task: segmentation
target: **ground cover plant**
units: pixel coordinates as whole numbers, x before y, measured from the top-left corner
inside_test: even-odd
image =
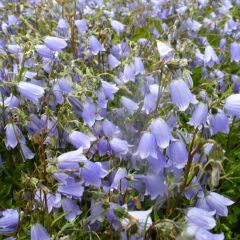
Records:
[[[240,239],[240,186],[240,121],[240,0],[49,0],[1,0],[0,5],[0,182],[0,239],[31,239],[35,240],[62,239],[153,239],[205,240]]]

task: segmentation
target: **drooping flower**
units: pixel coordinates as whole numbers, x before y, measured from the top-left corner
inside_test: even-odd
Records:
[[[111,54],[109,54],[108,57],[108,63],[110,67],[110,69],[113,69],[117,67],[120,63],[120,62],[116,57]]]
[[[203,193],[198,194],[199,198],[197,203],[196,206],[204,209],[208,211],[213,211],[215,210],[217,215],[226,217],[228,214],[228,210],[227,206],[229,206],[233,204],[234,202],[226,197],[215,192],[211,192],[207,194],[206,193],[206,197]]]
[[[157,47],[160,57],[160,59],[165,61],[166,62],[170,61],[172,58],[174,54],[174,49],[172,48],[167,44],[163,42],[159,41],[157,41]]]
[[[154,134],[157,143],[160,148],[164,148],[168,147],[170,140],[173,138],[169,127],[167,123],[161,118],[158,118],[151,123],[150,128],[151,132]]]
[[[153,134],[149,132],[145,132],[142,136],[140,140],[136,154],[137,155],[142,159],[145,159],[149,157],[150,156],[154,157],[152,158],[157,158],[157,150],[156,148],[157,146],[155,138]]]
[[[129,81],[133,81],[134,83],[135,79],[134,66],[131,64],[127,64],[124,66],[123,79],[124,83],[128,82]]]
[[[44,45],[37,45],[36,44],[35,49],[39,56],[51,59],[55,58],[54,57],[54,53],[48,48]]]
[[[214,50],[211,46],[207,46],[205,49],[204,60],[204,65],[209,67],[213,67],[214,64],[219,62],[218,56],[216,54]]]
[[[24,144],[26,140],[25,139],[21,131],[15,123],[10,123],[6,125],[6,146],[11,148],[15,148],[18,143],[22,143]]]
[[[170,145],[168,150],[168,154],[171,162],[173,166],[180,169],[184,167],[187,162],[188,158],[188,153],[186,147],[184,143],[180,141],[173,141]]]
[[[110,143],[111,148],[114,153],[120,156],[123,156],[127,154],[128,153],[128,149],[129,145],[127,141],[125,140],[123,140],[115,137],[111,139],[109,143]]]
[[[81,146],[80,148],[74,151],[67,152],[60,155],[57,159],[59,163],[64,162],[75,162],[80,163],[81,161],[85,161],[86,159],[86,158],[83,154],[83,150]]]
[[[102,86],[101,87],[106,97],[107,98],[111,100],[112,100],[114,95],[119,89],[116,85],[117,84],[113,84],[105,81],[103,80],[100,82],[102,82]]]
[[[189,122],[189,124],[194,126],[195,128],[197,127],[201,124],[205,125],[205,124],[207,120],[208,109],[206,105],[202,103],[199,103],[195,108],[191,118]]]
[[[84,187],[83,187],[81,182],[75,182],[72,180],[67,180],[65,184],[64,183],[60,184],[57,190],[58,190],[58,192],[64,195],[73,197],[77,198],[81,198],[83,194],[84,190]]]
[[[161,174],[157,174],[155,175],[150,175],[146,176],[146,183],[145,181],[146,187],[146,194],[150,195],[151,197],[151,199],[156,199],[159,195],[162,196],[164,195],[166,191],[166,187],[165,185],[163,176]]]
[[[238,117],[240,116],[240,94],[233,94],[228,97],[227,98],[225,101],[224,108],[228,114]]]
[[[31,240],[50,240],[50,237],[47,231],[41,224],[38,223],[31,226]]]
[[[39,101],[40,98],[43,97],[44,93],[44,89],[40,86],[27,82],[20,82],[17,87],[18,90],[21,95],[22,96],[27,99],[31,101],[37,105],[38,105]]]
[[[233,42],[235,43],[231,43],[230,47],[231,61],[239,62],[240,60],[240,43],[239,43]]]
[[[53,51],[60,51],[65,48],[66,48],[67,44],[65,40],[61,38],[49,36],[47,36],[44,41],[46,47]]]
[[[197,101],[196,97],[192,94],[187,85],[182,79],[177,79],[179,80],[175,80],[170,83],[170,91],[172,102],[178,107],[180,111],[185,111],[188,107],[190,103],[195,104],[197,103]]]
[[[62,198],[61,204],[64,211],[66,213],[65,216],[66,219],[71,222],[75,220],[77,216],[81,214],[82,212],[79,207],[73,200],[68,198],[64,198],[63,200]]]
[[[19,215],[17,210],[11,209],[6,209],[8,210],[0,211],[0,234],[10,234],[14,232],[16,230],[19,219]]]
[[[138,110],[138,104],[133,101],[130,99],[126,97],[122,96],[121,99],[121,103],[126,110],[132,115]]]
[[[91,144],[91,142],[95,140],[95,138],[89,136],[79,131],[73,131],[69,136],[69,141],[77,148],[83,147],[84,150],[86,150],[90,148]]]
[[[96,55],[100,52],[105,51],[105,50],[102,45],[99,41],[95,36],[90,36],[89,41],[90,47],[93,54],[94,55]]]
[[[86,20],[87,19],[81,19],[79,20],[75,20],[75,24],[79,32],[83,35],[85,35],[86,32],[88,28],[88,24]]]
[[[145,72],[145,70],[144,65],[141,58],[139,57],[135,57],[134,60],[134,65],[135,75],[142,74],[146,73]]]
[[[110,121],[107,119],[105,119],[102,123],[102,128],[104,135],[108,137],[112,137],[119,132],[119,131],[116,125],[115,125]]]
[[[218,111],[218,113],[216,114],[210,115],[209,120],[210,124],[211,134],[216,134],[217,132],[228,133],[229,131],[229,120],[223,111]]]
[[[111,20],[110,23],[112,27],[116,32],[118,35],[124,31],[125,27],[125,25],[120,22],[115,20]]]

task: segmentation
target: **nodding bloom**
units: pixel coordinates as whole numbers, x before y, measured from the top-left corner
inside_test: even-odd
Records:
[[[189,122],[189,124],[194,126],[195,128],[199,126],[201,124],[205,125],[207,120],[208,111],[208,107],[204,104],[203,103],[199,103],[195,108],[191,118]]]
[[[21,131],[15,123],[10,123],[6,125],[6,146],[11,148],[15,148],[16,147],[18,143],[23,143],[23,145],[26,141]]]
[[[95,36],[90,36],[89,40],[89,44],[92,52],[94,56],[95,55],[96,55],[100,52],[105,51],[105,49],[99,41]]]
[[[67,44],[65,40],[61,38],[49,36],[47,36],[44,41],[46,47],[53,51],[60,51],[65,48],[66,48]]]
[[[126,97],[122,96],[121,99],[121,103],[126,110],[132,115],[134,114],[134,111],[135,113],[138,109],[139,108],[137,103],[136,103],[130,99]]]
[[[145,132],[142,136],[140,140],[136,154],[137,155],[142,159],[145,159],[149,157],[150,156],[154,158],[157,158],[157,146],[155,138],[153,134],[149,132]]]
[[[68,198],[64,198],[63,200],[62,198],[61,204],[64,211],[66,213],[65,216],[66,219],[71,222],[75,220],[76,217],[82,213],[82,212],[79,207],[75,202],[74,200]]]
[[[215,134],[219,132],[226,133],[230,132],[229,131],[229,120],[228,118],[224,112],[219,110],[218,113],[211,115],[210,114],[209,120],[210,124],[211,134]]]
[[[166,191],[166,187],[165,185],[163,176],[160,174],[156,174],[154,175],[150,175],[146,176],[145,182],[146,188],[146,193],[144,194],[150,195],[152,200],[155,199],[159,196],[163,196],[164,195]]]
[[[50,237],[47,231],[41,224],[38,223],[31,226],[31,240],[50,240]]]
[[[121,157],[122,156],[126,155],[128,153],[128,149],[129,145],[127,141],[125,140],[123,140],[115,137],[111,139],[109,143],[110,143],[110,146],[113,152],[117,155]]]
[[[120,22],[115,20],[111,20],[110,23],[112,27],[116,32],[118,35],[124,31],[125,29],[125,25]]]
[[[156,139],[157,145],[161,148],[167,148],[169,145],[170,140],[173,138],[169,127],[167,123],[161,118],[158,118],[151,123],[150,128],[151,131],[154,135]]]
[[[91,145],[91,142],[95,140],[94,138],[87,135],[81,132],[77,131],[73,131],[69,136],[69,140],[71,144],[72,144],[77,148],[78,148],[82,147],[84,151],[85,150],[89,149]]]
[[[142,74],[146,73],[145,72],[144,64],[143,63],[140,57],[135,57],[134,60],[134,65],[135,75]]]
[[[88,28],[88,24],[86,20],[87,19],[80,19],[82,20],[77,20],[76,19],[75,24],[79,32],[83,35],[85,35],[86,32]]]
[[[66,196],[68,196],[80,199],[82,197],[84,190],[84,188],[81,182],[76,182],[72,179],[68,179],[70,180],[66,180],[65,183],[60,184],[57,190],[60,193]]]
[[[228,114],[238,117],[240,116],[240,94],[233,94],[228,97],[227,98],[225,101],[224,108]]]
[[[240,43],[239,43],[233,42],[235,43],[231,43],[230,47],[231,61],[239,62],[240,60]]]
[[[160,41],[157,41],[157,47],[160,57],[160,59],[166,61],[164,62],[169,62],[172,58],[174,54],[174,49],[169,46],[169,45]]]
[[[22,97],[23,97],[31,101],[37,105],[39,104],[39,99],[44,96],[44,91],[43,87],[27,82],[20,82],[17,86],[17,88]]]
[[[192,94],[187,85],[182,79],[177,79],[179,80],[175,80],[170,83],[170,89],[171,99],[173,103],[174,104],[178,107],[180,111],[185,111],[188,107],[190,103],[195,104],[198,102],[195,96]]]
[[[186,231],[187,235],[191,236],[192,238],[194,235],[196,240],[205,240],[209,239],[214,240],[223,240],[225,235],[221,234],[212,234],[212,233],[207,230],[209,230],[213,229],[216,225],[216,220],[214,219],[215,211],[207,211],[203,209],[195,207],[191,207],[193,208],[189,208],[185,218],[187,222],[187,227]]]
[[[120,63],[120,62],[116,57],[111,54],[109,54],[108,57],[108,62],[110,69],[113,69],[117,67]]]
[[[106,97],[107,98],[111,100],[113,99],[114,95],[119,89],[116,85],[117,84],[114,84],[107,82],[103,80],[101,80],[102,86],[101,84],[101,89],[102,89]]]
[[[18,224],[19,219],[19,215],[17,210],[11,209],[6,209],[8,210],[0,211],[0,234],[9,234],[13,233],[16,229]]]
[[[52,59],[54,58],[54,54],[53,51],[52,51],[44,45],[37,45],[36,44],[35,49],[39,56],[46,58]]]
[[[228,214],[228,210],[227,206],[234,204],[234,202],[226,197],[223,196],[217,193],[213,192],[207,193],[205,196],[203,192],[201,192],[197,195],[199,196],[196,206],[200,208],[204,209],[208,211],[216,211],[216,213],[217,215],[226,217]]]
[[[128,82],[129,81],[133,81],[134,83],[135,79],[134,66],[131,64],[127,64],[124,66],[123,79],[124,83]]]
[[[173,166],[180,169],[184,167],[187,162],[188,158],[188,154],[187,149],[184,143],[180,141],[174,141],[173,143],[172,141],[168,149],[168,154],[171,162]]]
[[[204,65],[209,67],[213,67],[214,64],[219,62],[218,56],[216,54],[214,50],[211,46],[207,46],[205,49],[204,60]]]

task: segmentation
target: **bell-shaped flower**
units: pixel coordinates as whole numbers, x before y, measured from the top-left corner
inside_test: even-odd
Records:
[[[139,108],[137,103],[136,103],[130,99],[126,97],[122,96],[121,99],[121,103],[126,110],[132,115],[134,114],[134,111],[135,113],[138,109]]]
[[[87,19],[82,19],[78,20],[75,20],[75,24],[80,34],[85,35],[86,32],[88,28],[88,24],[86,20]]]
[[[208,111],[208,107],[204,104],[203,103],[199,103],[195,108],[191,118],[189,122],[189,124],[194,126],[195,128],[202,124],[205,125],[207,120]]]
[[[120,63],[120,62],[116,57],[111,54],[109,54],[108,57],[108,63],[110,67],[110,69],[113,69],[117,67]]]
[[[166,192],[166,187],[165,185],[163,176],[161,174],[158,174],[154,175],[150,175],[146,176],[146,183],[145,181],[146,187],[146,193],[144,194],[150,195],[152,200],[157,198],[159,196],[163,196]]]
[[[228,114],[238,117],[240,116],[240,94],[233,94],[228,97],[227,98],[225,101],[224,108]]]
[[[127,141],[125,140],[123,140],[115,137],[111,139],[110,142],[109,141],[112,150],[116,155],[123,156],[127,154],[128,153],[128,149],[129,145]]]
[[[140,140],[136,154],[137,155],[142,159],[145,159],[149,157],[150,156],[154,158],[157,158],[157,146],[155,138],[153,134],[149,132],[145,132],[142,136]]]
[[[31,226],[31,240],[50,240],[50,237],[47,231],[41,224],[38,223]]]
[[[16,147],[18,143],[25,143],[26,141],[21,131],[15,123],[8,123],[6,126],[6,146],[11,148],[15,148]]]
[[[34,158],[35,154],[31,151],[25,143],[20,143],[21,150],[24,157],[24,159],[30,159]]]
[[[217,114],[210,115],[209,119],[210,125],[211,134],[213,135],[219,132],[226,133],[230,132],[229,131],[229,120],[227,116],[226,116],[224,112],[219,110]]]
[[[215,52],[213,48],[211,46],[207,46],[205,49],[204,58],[204,65],[210,67],[214,67],[212,66],[216,63],[219,63],[219,61],[218,57]]]
[[[81,198],[83,194],[84,190],[84,188],[81,182],[74,182],[74,180],[70,180],[72,179],[68,180],[64,183],[60,184],[57,190],[60,193],[66,196],[69,196],[77,198]]]
[[[118,21],[114,20],[110,20],[110,23],[112,27],[116,32],[118,35],[124,31],[125,29],[125,25]]]
[[[170,145],[168,149],[168,155],[170,159],[171,164],[175,167],[179,169],[184,168],[185,164],[186,165],[188,158],[188,153],[186,147],[184,143],[180,141],[173,141]]]
[[[114,175],[110,188],[112,189],[121,190],[121,193],[124,187],[126,189],[127,187],[127,182],[125,181],[128,174],[126,169],[124,168],[119,168]],[[122,186],[124,185],[125,182],[126,184],[125,184],[126,186]]]
[[[195,234],[195,239],[198,240],[224,240],[224,234],[222,233],[218,234],[214,234],[202,228],[201,228],[197,229],[197,230]]]
[[[95,36],[90,36],[89,40],[89,44],[92,52],[94,56],[95,55],[96,55],[100,52],[105,51],[105,50],[102,45],[99,41]]]
[[[206,195],[206,196],[202,193],[203,194],[199,194],[199,198],[197,203],[196,206],[204,209],[208,211],[210,210],[215,211],[217,215],[226,217],[228,214],[228,210],[227,206],[229,206],[233,204],[234,202],[226,197],[224,197],[224,196],[214,192],[211,192]]]
[[[134,65],[135,75],[142,74],[146,73],[145,72],[144,64],[143,63],[140,57],[135,57],[134,60]]]
[[[131,81],[134,82],[135,80],[134,66],[131,64],[127,64],[124,66],[123,79],[124,83],[129,82],[127,81]]]
[[[88,98],[84,104],[83,107],[82,117],[84,121],[84,124],[86,124],[90,127],[92,127],[94,124],[96,119],[95,110],[95,106],[93,102]]]
[[[163,42],[159,41],[157,41],[157,47],[160,57],[160,59],[166,61],[164,62],[169,62],[172,58],[174,54],[174,49],[172,48],[167,44]]]
[[[59,156],[58,156],[57,160],[59,163],[64,162],[75,162],[79,163],[79,162],[87,160],[85,156],[83,154],[83,149],[81,146],[80,148],[74,151],[72,151],[64,153]]]
[[[110,121],[107,119],[105,119],[102,123],[102,128],[104,135],[108,137],[112,137],[116,134],[120,132],[119,131],[116,125],[115,125]]]
[[[101,183],[101,178],[105,177],[107,174],[107,172],[103,169],[99,163],[92,162],[87,160],[83,162],[84,166],[80,169],[80,173],[83,179],[86,186],[91,185],[93,185],[97,187],[100,187]]]
[[[40,86],[27,82],[20,82],[17,86],[17,88],[22,97],[23,97],[31,101],[37,105],[38,105],[39,101],[40,98],[43,97],[44,93],[44,89]]]
[[[91,144],[91,142],[95,140],[95,138],[89,136],[81,132],[77,131],[73,131],[69,136],[69,140],[74,146],[74,147],[78,148],[82,147],[84,151],[85,150],[88,150],[90,148]]]
[[[240,60],[240,43],[239,43],[233,42],[235,43],[231,43],[230,47],[231,61],[239,62]]]
[[[54,58],[54,53],[48,48],[44,45],[36,45],[35,48],[36,51],[39,56],[42,57],[52,59]]]
[[[102,82],[102,86],[101,87],[106,97],[107,98],[111,100],[113,99],[114,95],[119,89],[116,85],[117,84],[114,84],[107,82],[103,80],[100,82]]]
[[[177,79],[179,80],[175,80],[170,83],[170,89],[171,99],[173,103],[174,104],[178,107],[180,111],[185,111],[188,107],[190,103],[195,104],[198,102],[195,96],[192,94],[187,85],[182,79]]]
[[[215,211],[207,211],[203,209],[195,207],[192,207],[191,209],[190,207],[185,217],[188,224],[194,226],[200,227],[204,229],[209,230],[215,227],[216,225],[216,220],[214,219]]]
[[[169,145],[170,140],[173,139],[170,129],[168,125],[162,118],[158,118],[151,123],[150,128],[152,134],[154,134],[157,143],[160,148],[167,148]]]
[[[11,209],[6,209],[8,210],[0,211],[0,234],[12,234],[16,230],[18,223],[19,219],[19,215],[17,210]]]
[[[44,41],[45,46],[51,50],[54,51],[61,51],[62,49],[66,48],[67,44],[65,40],[61,38],[49,36],[47,36]]]
[[[64,198],[63,200],[62,198],[61,204],[64,211],[66,213],[65,216],[66,219],[71,222],[75,220],[77,216],[81,214],[82,212],[79,207],[74,201],[74,200],[68,198]]]

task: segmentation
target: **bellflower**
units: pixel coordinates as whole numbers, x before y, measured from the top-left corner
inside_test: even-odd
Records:
[[[82,212],[79,208],[79,207],[73,200],[68,198],[64,198],[63,200],[62,198],[61,204],[63,209],[66,214],[65,213],[65,217],[68,221],[73,222],[76,218],[76,217],[82,213]]]
[[[111,100],[112,100],[114,95],[119,89],[116,85],[117,84],[113,84],[105,81],[103,80],[100,82],[102,82],[102,86],[101,87],[106,97],[107,98]]]
[[[114,20],[110,20],[110,23],[112,27],[116,32],[118,35],[124,31],[125,29],[125,25],[118,21]]]
[[[195,108],[191,118],[189,122],[189,124],[194,126],[195,128],[199,126],[201,124],[205,125],[207,120],[208,110],[207,106],[205,104],[201,103],[199,103]]]
[[[116,155],[123,156],[127,154],[128,152],[128,148],[129,146],[127,141],[125,140],[124,140],[114,137],[114,138],[110,140],[110,143],[109,141],[112,150]]]
[[[124,83],[129,82],[127,81],[131,81],[134,82],[135,80],[134,66],[131,64],[127,64],[124,66],[123,79]]]
[[[168,125],[163,119],[159,118],[158,118],[151,123],[150,128],[151,132],[154,134],[157,143],[160,148],[167,148],[171,139],[173,138],[171,134],[171,133],[170,129]]]
[[[47,231],[41,224],[37,223],[37,224],[32,225],[31,230],[31,240],[50,240],[50,237]]]
[[[111,54],[109,54],[108,57],[108,63],[110,67],[110,69],[113,69],[117,67],[120,63],[120,62],[116,57]]]
[[[47,36],[44,41],[46,47],[53,51],[60,51],[65,48],[66,48],[67,44],[65,40],[57,37]]]
[[[224,108],[228,114],[238,117],[240,116],[240,94],[233,94],[228,97],[227,97],[225,101]]]
[[[168,149],[168,154],[171,162],[173,166],[180,169],[184,167],[187,162],[188,158],[188,153],[186,147],[184,143],[180,141],[173,141],[170,145]]]
[[[154,157],[152,158],[157,158],[157,146],[155,138],[153,134],[149,132],[144,132],[140,140],[136,154],[137,155],[142,159],[148,158],[150,156]]]
[[[197,103],[197,101],[196,97],[192,94],[187,85],[182,79],[177,79],[179,80],[175,80],[170,83],[170,91],[172,102],[178,107],[180,111],[185,111],[188,107],[190,103],[195,104]]]
[[[12,234],[16,230],[18,223],[19,219],[19,215],[17,210],[11,209],[6,209],[8,210],[0,211],[0,234]]]
[[[20,82],[17,87],[18,90],[22,97],[23,97],[31,101],[37,105],[38,105],[39,101],[40,98],[43,97],[44,93],[44,89],[41,87],[37,85],[27,82]]]
[[[60,184],[57,190],[58,190],[58,192],[66,196],[69,196],[77,198],[81,198],[83,194],[84,190],[84,187],[83,187],[81,182],[74,182],[73,180],[69,180],[64,184]]]
[[[240,43],[239,43],[233,42],[235,43],[231,43],[230,47],[231,61],[239,62],[240,60]]]
[[[138,104],[133,101],[130,99],[126,97],[122,96],[121,99],[121,103],[126,110],[132,115],[138,110]]]
[[[69,136],[69,140],[71,143],[72,144],[77,148],[83,147],[84,150],[86,150],[90,148],[91,144],[91,142],[95,140],[94,138],[87,135],[81,132],[77,131],[73,131]]]
[[[82,20],[77,20],[76,19],[75,24],[79,32],[83,35],[85,35],[86,32],[88,28],[88,24],[86,20],[87,19],[80,19]]]
[[[213,135],[219,132],[226,133],[230,132],[229,131],[229,120],[225,114],[224,112],[219,110],[218,113],[211,115],[210,115],[209,119],[211,132]]]
[[[203,193],[201,193],[199,194],[199,198],[197,203],[196,206],[204,209],[208,211],[213,211],[215,210],[217,215],[226,217],[228,215],[228,211],[227,206],[229,206],[233,204],[234,202],[227,198],[219,194],[214,192],[211,192],[207,194],[206,195],[205,197]]]
[[[134,59],[134,65],[135,75],[142,74],[146,73],[145,72],[144,64],[143,63],[141,59],[142,58],[136,57]]]
[[[157,47],[160,57],[160,59],[166,61],[164,62],[169,62],[173,57],[174,53],[174,49],[172,48],[167,44],[163,42],[159,41],[157,41]]]
[[[21,131],[15,123],[10,123],[6,125],[6,146],[11,148],[15,148],[16,147],[18,143],[23,143],[23,145],[26,141]]]
[[[93,54],[94,55],[96,55],[100,52],[105,51],[105,50],[102,45],[99,41],[95,36],[90,36],[89,41],[90,47]]]
[[[214,67],[212,66],[216,63],[219,63],[219,60],[214,50],[211,46],[207,46],[205,49],[204,60],[204,65],[210,67]]]

